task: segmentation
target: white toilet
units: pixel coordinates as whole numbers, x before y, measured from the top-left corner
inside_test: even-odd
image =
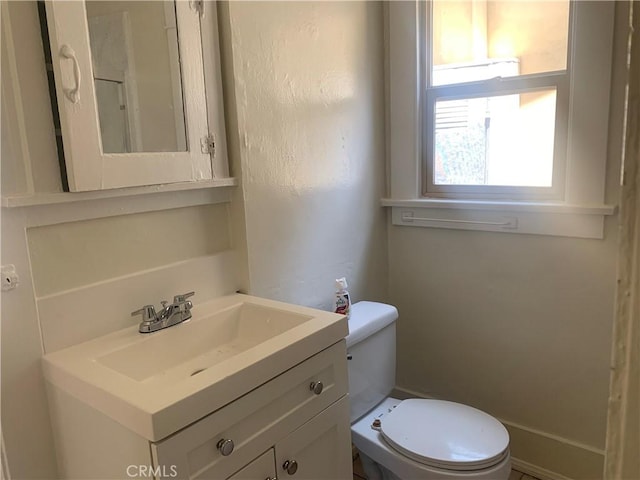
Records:
[[[352,441],[359,451],[368,480],[480,480],[508,480],[511,468],[508,432],[498,420],[477,409],[457,403],[427,399],[398,400],[389,396],[395,384],[395,322],[399,314],[394,306],[379,303],[362,301],[352,305],[347,341]]]

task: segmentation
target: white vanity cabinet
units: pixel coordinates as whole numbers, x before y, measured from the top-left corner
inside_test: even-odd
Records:
[[[191,320],[151,334],[140,334],[136,325],[45,355],[42,368],[46,379],[60,477],[82,479],[160,478],[221,480],[234,479],[350,480],[352,475],[346,341],[348,326],[346,317],[329,312],[243,294],[231,294],[194,306]]]
[[[61,478],[105,479],[122,478],[157,478],[225,480],[264,480],[268,479],[347,480],[352,478],[351,449],[345,340],[336,343],[290,368],[208,415],[159,441],[152,441],[137,434],[90,406],[49,383],[49,396]]]
[[[229,478],[265,480],[273,475],[260,466],[267,463],[263,457],[275,451],[276,477],[313,480],[351,478],[351,469],[349,420],[348,416],[346,350],[343,341],[317,354],[201,420],[164,440],[150,444],[154,466],[177,471],[179,478],[220,480]]]

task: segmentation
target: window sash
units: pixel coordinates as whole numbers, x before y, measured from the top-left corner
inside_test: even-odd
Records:
[[[482,81],[426,88],[423,125],[423,172],[423,197],[445,197],[449,196],[463,197],[527,199],[562,199],[564,192],[564,176],[566,161],[569,94],[569,76],[567,72],[558,72],[550,74],[541,74],[526,76],[498,78]],[[435,106],[437,101],[446,100],[464,99],[536,92],[544,89],[556,89],[555,129],[553,155],[552,185],[548,187],[538,187],[491,185],[437,185],[433,182],[434,174],[435,126]]]
[[[567,161],[568,127],[569,118],[571,74],[574,58],[574,33],[575,11],[573,1],[570,7],[566,70],[505,77],[498,77],[477,81],[433,86],[431,77],[433,68],[432,49],[427,46],[432,28],[432,2],[418,2],[419,34],[420,49],[423,53],[420,58],[422,74],[421,88],[424,93],[421,111],[422,137],[421,165],[422,197],[532,200],[563,200],[565,192],[565,180]],[[438,100],[468,99],[513,94],[529,93],[555,87],[556,95],[555,128],[553,154],[552,183],[550,187],[507,186],[499,185],[437,185],[433,182],[434,174],[435,144],[435,105]]]

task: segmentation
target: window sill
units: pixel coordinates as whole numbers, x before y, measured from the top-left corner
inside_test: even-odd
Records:
[[[617,212],[614,205],[589,205],[542,202],[480,201],[466,200],[436,199],[411,199],[401,200],[384,198],[380,201],[383,207],[392,207],[392,225],[404,226],[473,230],[512,233],[518,233],[601,239],[604,237],[604,218]]]

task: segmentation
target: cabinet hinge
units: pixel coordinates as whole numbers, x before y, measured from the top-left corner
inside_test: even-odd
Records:
[[[211,133],[209,133],[201,138],[201,152],[204,154],[209,154],[213,159],[215,156],[215,136]]]
[[[204,17],[204,1],[202,0],[190,0],[189,4],[190,4],[191,9],[198,13],[200,17]]]

